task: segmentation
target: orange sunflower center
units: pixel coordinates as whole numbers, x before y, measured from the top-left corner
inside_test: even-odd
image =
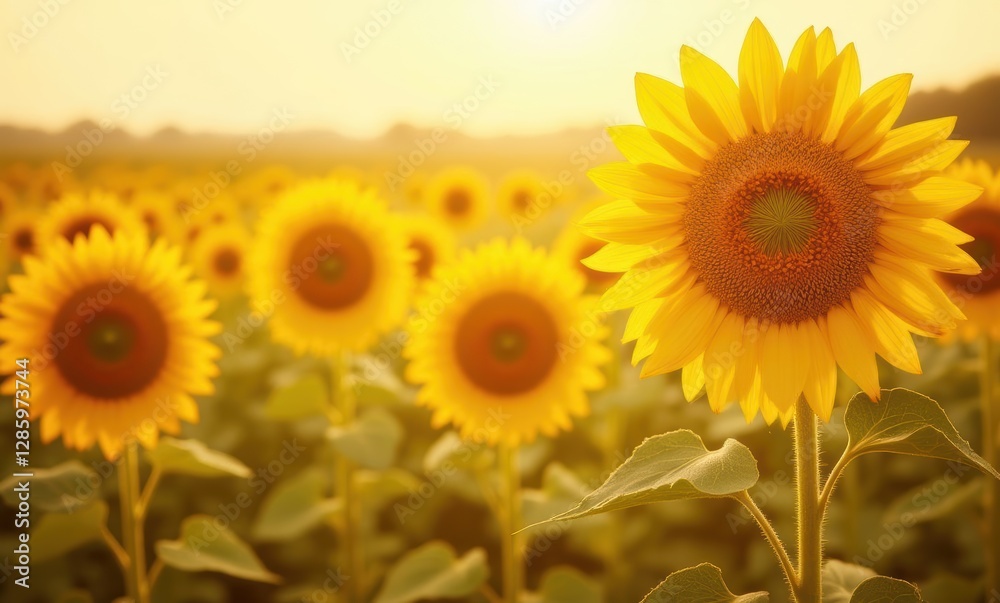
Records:
[[[414,238],[409,241],[409,246],[416,254],[416,258],[414,262],[414,269],[418,278],[424,279],[430,276],[435,260],[435,255],[433,247],[427,241],[418,238]]]
[[[470,211],[472,204],[472,200],[468,190],[462,188],[456,187],[449,190],[445,196],[444,201],[444,208],[447,213],[454,216],[464,216]]]
[[[519,189],[513,194],[512,203],[514,209],[519,212],[522,212],[528,209],[530,205],[532,197],[529,191],[523,189]]]
[[[514,292],[502,292],[488,296],[472,306],[461,320],[456,331],[455,354],[462,371],[476,386],[489,393],[500,395],[517,395],[533,389],[544,381],[557,362],[558,330],[551,314],[542,304],[525,294]]]
[[[351,306],[363,298],[372,285],[374,274],[374,258],[371,250],[363,238],[351,228],[337,224],[328,224],[315,227],[303,235],[294,246],[289,261],[289,270],[301,277],[301,284],[298,290],[300,297],[309,304],[322,310],[338,310]]]
[[[710,293],[740,315],[778,323],[792,323],[825,315],[830,308],[850,298],[850,293],[862,283],[872,259],[877,239],[878,215],[869,190],[860,173],[831,146],[797,132],[755,133],[724,146],[705,166],[693,190],[682,221],[692,265]]]
[[[983,271],[982,275],[972,276],[946,273],[941,276],[957,288],[967,291],[972,291],[972,281],[975,280],[979,286],[972,293],[987,294],[1000,290],[1000,278],[996,274],[997,267],[996,254],[1000,247],[1000,212],[991,209],[975,208],[964,212],[950,221],[953,226],[976,239],[960,247],[978,262]]]
[[[71,387],[84,395],[101,399],[116,399],[140,393],[155,381],[165,363],[169,344],[167,325],[160,310],[147,295],[131,289],[124,289],[117,293],[102,285],[92,285],[79,290],[62,304],[52,324],[52,333],[69,335],[68,342],[55,358],[55,363],[61,375]]]
[[[213,261],[213,267],[218,274],[224,277],[231,277],[239,272],[241,264],[241,256],[236,249],[226,247],[218,250],[215,255]]]
[[[89,236],[91,229],[96,226],[100,226],[110,233],[113,231],[113,226],[106,220],[100,217],[94,216],[81,216],[68,223],[63,229],[61,234],[66,239],[71,242],[79,235]]]

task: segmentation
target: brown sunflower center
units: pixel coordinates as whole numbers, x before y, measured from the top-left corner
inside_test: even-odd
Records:
[[[710,293],[739,314],[778,323],[791,323],[822,316],[832,307],[848,299],[852,290],[861,285],[872,259],[877,239],[878,210],[860,173],[831,146],[799,133],[774,132],[753,134],[724,146],[705,166],[693,190],[682,221],[692,265]]]
[[[93,285],[81,289],[63,303],[52,324],[51,331],[55,342],[60,336],[69,338],[54,360],[61,375],[71,387],[84,395],[101,399],[116,399],[140,393],[155,381],[165,363],[169,344],[167,326],[160,310],[147,295],[131,289],[124,289],[115,293],[107,286]]]
[[[241,264],[241,257],[237,250],[226,247],[218,250],[214,257],[213,265],[216,272],[223,277],[231,277],[239,272]]]
[[[532,198],[530,192],[524,189],[520,189],[514,192],[512,203],[513,207],[517,212],[522,212],[528,209],[531,203]]]
[[[91,229],[96,226],[100,226],[110,233],[113,231],[112,225],[107,221],[102,218],[94,216],[82,216],[66,224],[61,233],[64,238],[71,242],[79,235],[89,236]]]
[[[955,287],[976,294],[987,294],[1000,290],[1000,277],[996,276],[997,266],[996,254],[1000,247],[1000,213],[995,210],[982,208],[974,208],[964,212],[951,220],[952,225],[976,239],[961,246],[964,250],[978,262],[983,271],[982,275],[973,276],[954,274],[943,274],[942,276]],[[977,288],[973,291],[973,279]]]
[[[34,232],[29,228],[21,228],[14,233],[13,238],[14,246],[18,253],[23,254],[32,252],[34,248]]]
[[[444,208],[447,213],[454,216],[464,216],[470,211],[472,203],[471,197],[468,191],[463,188],[456,187],[449,190],[445,196],[444,201]]]
[[[559,337],[556,324],[549,310],[536,300],[524,294],[516,292],[500,292],[482,299],[470,308],[457,327],[455,343],[455,354],[462,371],[480,389],[496,395],[517,395],[533,389],[544,381],[557,362]]]
[[[302,281],[298,289],[299,296],[310,305],[323,310],[338,310],[351,306],[363,298],[373,284],[374,266],[374,257],[367,243],[355,230],[340,224],[328,224],[315,227],[304,234],[293,247],[287,268]]]
[[[435,255],[433,247],[426,241],[418,238],[414,238],[409,241],[409,246],[416,254],[416,258],[413,263],[417,278],[425,279],[430,276],[435,260]]]

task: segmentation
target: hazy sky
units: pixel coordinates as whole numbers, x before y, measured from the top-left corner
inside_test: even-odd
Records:
[[[852,40],[857,44],[866,86],[892,73],[914,72],[914,90],[961,86],[989,73],[1000,73],[1000,46],[996,41],[1000,12],[999,0],[841,0],[835,3],[812,0],[297,0],[181,0],[137,2],[133,0],[5,0],[0,7],[0,27],[7,41],[0,53],[0,70],[4,84],[0,100],[0,122],[57,129],[84,118],[107,119],[133,132],[148,133],[171,124],[187,129],[251,134],[270,123],[279,109],[291,115],[291,129],[326,128],[357,136],[375,136],[398,121],[453,128],[475,135],[553,131],[568,126],[637,121],[631,80],[635,71],[645,71],[678,81],[678,50],[683,42],[701,49],[733,73],[744,34],[753,17],[759,16],[773,33],[784,56],[805,26],[832,27],[839,47]]]

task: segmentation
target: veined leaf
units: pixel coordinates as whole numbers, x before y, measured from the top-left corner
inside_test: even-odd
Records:
[[[742,595],[735,595],[728,588],[723,580],[721,570],[712,564],[704,563],[695,567],[677,571],[669,576],[646,596],[641,603],[768,603],[769,595],[765,592],[758,592]]]
[[[823,594],[823,603],[850,603],[853,593],[859,584],[868,579],[876,576],[874,570],[864,566],[852,564],[836,560],[829,560],[824,564],[822,572]]]
[[[901,580],[880,576],[867,579],[861,583],[854,592],[849,603],[924,603],[917,586]]]
[[[409,603],[430,599],[451,599],[464,598],[477,591],[489,576],[485,552],[477,547],[458,559],[451,546],[441,542],[431,542],[407,554],[389,571],[384,584],[374,603]]]
[[[281,578],[267,570],[250,547],[225,526],[216,525],[214,518],[206,515],[195,515],[183,520],[180,539],[172,541],[163,540],[156,542],[156,550],[159,557],[166,565],[185,571],[215,571],[236,577],[259,582],[272,583],[280,582]]]

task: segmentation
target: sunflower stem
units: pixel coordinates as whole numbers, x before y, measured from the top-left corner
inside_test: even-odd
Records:
[[[983,457],[995,468],[1000,462],[1000,446],[997,441],[997,434],[1000,429],[994,398],[996,386],[995,366],[997,361],[996,346],[988,333],[983,338],[983,366],[981,376],[981,404],[983,439]],[[984,508],[985,512],[984,535],[986,546],[986,565],[987,593],[1000,592],[1000,485],[996,480],[987,478],[984,493]]]
[[[362,576],[363,571],[359,532],[361,519],[356,483],[354,462],[342,454],[336,455],[335,478],[337,492],[342,502],[341,531],[341,548],[340,563],[348,578],[345,583],[344,600],[352,602],[361,600]],[[332,401],[337,405],[340,415],[340,425],[347,427],[355,420],[357,411],[355,395],[347,378],[351,364],[349,355],[345,353],[335,358],[332,363]]]
[[[820,449],[816,416],[806,401],[801,397],[795,408],[794,435],[797,506],[798,557],[797,600],[801,603],[815,603],[822,600],[822,585],[821,581],[823,512],[820,501],[820,476],[819,455]]]
[[[742,504],[754,518],[772,549],[784,573],[787,583],[794,594],[797,587],[797,577],[795,569],[785,547],[772,524],[747,491],[742,491],[735,496],[736,500]]]
[[[121,513],[124,548],[128,558],[127,570],[125,574],[127,594],[134,603],[149,603],[149,585],[146,572],[145,547],[143,532],[144,515],[140,503],[139,464],[137,444],[133,441],[125,443],[122,460],[119,466],[119,484]]]
[[[501,511],[499,515],[501,532],[500,536],[502,559],[503,603],[517,603],[523,586],[523,570],[521,559],[520,535],[515,533],[520,527],[520,498],[521,478],[518,465],[518,446],[502,443],[498,447],[498,460],[500,467],[500,485]]]

